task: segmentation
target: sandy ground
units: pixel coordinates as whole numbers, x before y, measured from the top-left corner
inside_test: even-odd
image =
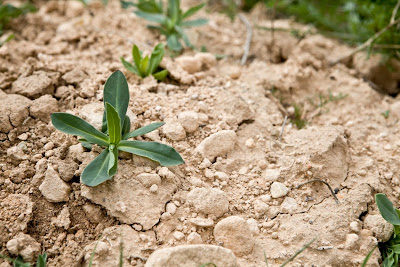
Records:
[[[376,57],[367,62],[361,53],[343,64],[330,67],[328,63],[351,49],[314,33],[300,39],[289,32],[292,28],[307,32],[307,27],[284,20],[274,22],[281,30],[273,33],[255,26],[247,65],[240,65],[246,33],[245,25],[237,18],[233,23],[223,14],[202,12],[198,15],[209,18],[210,24],[188,31],[195,47],[206,46],[208,54],[189,50],[176,58],[166,56],[162,64],[172,73],[164,83],[158,83],[152,78],[140,79],[124,69],[119,58],[130,58],[132,43],[147,51],[165,38],[146,28],[146,22],[120,7],[117,0],[105,8],[94,2],[88,12],[79,2],[47,1],[39,4],[39,11],[18,20],[11,26],[16,38],[0,49],[0,254],[14,256],[19,253],[32,262],[40,252],[48,252],[50,266],[86,266],[96,241],[100,240],[94,256],[93,266],[117,266],[122,243],[124,266],[198,266],[212,261],[218,266],[266,266],[264,254],[270,266],[278,266],[315,237],[310,247],[297,257],[291,266],[359,266],[367,253],[377,242],[388,240],[392,230],[379,215],[373,197],[376,192],[386,193],[395,204],[399,206],[400,185],[398,165],[400,100],[381,92],[395,93],[399,76],[378,67]],[[79,183],[79,177],[86,165],[99,153],[101,149],[86,150],[72,137],[55,130],[48,119],[51,112],[62,111],[78,115],[99,126],[102,116],[102,89],[107,78],[117,69],[123,71],[129,82],[131,125],[136,128],[153,122],[166,121],[166,126],[139,139],[159,141],[173,146],[185,160],[185,165],[167,168],[140,157],[120,153],[118,174],[110,181],[93,189]],[[246,17],[255,25],[269,27],[271,23],[259,7]],[[368,266],[379,266],[380,254],[376,249]],[[293,122],[305,121],[307,126],[299,131]],[[327,182],[335,192],[336,200],[322,181]],[[289,118],[281,136],[282,125],[286,114]],[[11,266],[1,260],[0,267]],[[217,60],[214,55],[225,56]]]

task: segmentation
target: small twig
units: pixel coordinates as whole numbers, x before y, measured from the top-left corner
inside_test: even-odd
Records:
[[[280,134],[278,139],[280,142],[283,135],[284,130],[288,116],[286,115],[284,120]]]
[[[369,46],[384,33],[389,29],[394,26],[400,23],[400,18],[390,23],[378,32],[375,34],[365,42],[354,49],[349,53],[343,56],[331,63],[330,64],[331,66],[335,65],[345,59],[350,57],[363,50]]]
[[[392,15],[390,21],[390,23],[394,23],[396,15],[400,6],[400,0],[399,0],[396,5],[394,9],[393,10]]]
[[[247,33],[244,47],[244,51],[243,55],[241,59],[241,65],[243,65],[246,63],[248,56],[251,42],[252,36],[252,29],[251,25],[247,19],[246,17],[241,14],[238,15],[238,16],[241,21],[245,24]]]
[[[327,182],[320,179],[315,179],[308,181],[301,184],[296,187],[295,189],[298,189],[304,185],[308,184],[309,183],[316,182],[320,182],[326,184],[329,189],[337,204],[341,204],[340,203],[334,192],[331,187]]]

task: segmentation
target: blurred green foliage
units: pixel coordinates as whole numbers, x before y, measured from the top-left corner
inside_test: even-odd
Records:
[[[18,17],[29,12],[33,12],[37,10],[36,9],[31,3],[26,3],[19,7],[17,7],[11,4],[5,3],[3,3],[3,0],[0,0],[0,35],[2,35],[4,27],[9,23],[11,19]]]

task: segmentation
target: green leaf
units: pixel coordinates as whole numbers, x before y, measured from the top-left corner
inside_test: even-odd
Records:
[[[121,126],[120,119],[117,112],[116,111],[113,106],[108,103],[105,103],[106,114],[108,130],[109,138],[109,143],[117,145],[120,142],[121,138]]]
[[[179,33],[181,37],[184,41],[186,46],[188,47],[192,47],[192,45],[190,41],[183,28],[179,26],[175,25],[175,30]]]
[[[361,267],[365,267],[369,260],[372,255],[372,254],[374,251],[378,246],[379,245],[375,245],[370,251],[365,258],[361,265]]]
[[[183,159],[181,157],[177,151],[171,147],[160,143],[154,142],[134,141],[130,141],[124,140],[119,143],[118,148],[119,150],[145,157],[158,162],[164,166],[169,166],[178,165],[184,163]]]
[[[174,51],[180,52],[182,49],[182,45],[180,43],[176,34],[171,34],[173,35],[168,36],[167,41],[168,48]]]
[[[141,62],[139,70],[141,74],[142,79],[143,78],[148,76],[149,75],[148,70],[149,62],[149,58],[147,55]]]
[[[165,15],[156,13],[150,13],[144,12],[137,10],[133,12],[139,17],[141,17],[149,21],[150,21],[162,24],[166,19]]]
[[[126,114],[124,122],[122,129],[122,135],[124,135],[128,133],[129,133],[131,127],[131,123],[130,119]]]
[[[140,128],[133,131],[127,134],[123,135],[122,139],[125,140],[129,139],[130,138],[138,136],[143,135],[152,131],[164,125],[166,123],[164,122],[156,122],[158,123],[153,123]]]
[[[140,65],[142,60],[141,54],[139,48],[135,45],[133,45],[132,52],[133,59],[137,70],[137,74],[140,76],[141,75],[139,69],[140,69]]]
[[[395,254],[400,254],[400,244],[396,244],[398,245],[393,245],[389,247]]]
[[[46,267],[47,255],[46,253],[41,254],[43,255],[38,255],[36,266],[37,267]]]
[[[166,77],[168,75],[168,71],[167,70],[163,70],[158,72],[157,72],[153,74],[152,74],[155,79],[159,81],[163,81]]]
[[[393,263],[394,264],[393,252],[389,253],[391,254],[388,254],[384,261],[382,265],[384,266],[382,267],[394,267]]]
[[[181,11],[180,10],[180,0],[169,0],[168,3],[168,17],[170,18],[172,25],[176,25],[179,20],[179,16]]]
[[[68,134],[79,136],[84,138],[89,142],[97,144],[101,146],[108,146],[108,137],[103,133],[94,128],[94,127],[82,119],[71,114],[67,113],[52,113],[51,116],[51,120],[54,127],[58,130]]]
[[[200,18],[199,19],[191,20],[182,22],[181,24],[180,22],[180,26],[185,27],[191,27],[200,26],[204,25],[208,23],[208,19]]]
[[[31,266],[30,263],[26,263],[24,262],[22,257],[20,255],[14,260],[13,261],[13,267],[29,267]]]
[[[188,10],[182,15],[182,19],[185,19],[191,16],[197,12],[206,5],[204,4],[206,3],[202,3],[198,5],[197,5],[193,7],[192,7]]]
[[[383,218],[390,223],[394,225],[400,225],[400,219],[391,201],[387,198],[385,194],[379,193],[375,195],[375,200],[379,210]]]
[[[164,45],[160,43],[160,44],[157,45],[152,52],[149,63],[148,72],[148,74],[153,74],[161,62],[164,56]]]
[[[84,170],[81,176],[81,179],[84,184],[90,186],[96,186],[107,180],[112,179],[109,175],[109,168],[110,156],[111,154],[109,149],[105,149],[104,151],[91,162],[88,165]]]
[[[104,103],[110,103],[114,107],[118,114],[120,119],[120,125],[123,125],[123,121],[125,117],[127,110],[129,102],[129,90],[127,82],[125,77],[122,72],[118,70],[111,75],[108,79],[104,87],[103,98]],[[106,115],[106,111],[104,109],[103,120],[103,126],[102,130],[104,133],[107,129]]]
[[[123,58],[122,57],[120,58],[122,63],[127,70],[139,76],[140,76],[140,74],[136,67],[137,66],[134,66],[128,62]]]
[[[116,174],[117,170],[118,162],[118,150],[116,146],[112,145],[111,144],[109,148],[108,148],[110,152],[110,156],[108,170],[108,175],[111,177]]]

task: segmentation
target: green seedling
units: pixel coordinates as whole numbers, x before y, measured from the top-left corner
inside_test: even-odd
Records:
[[[390,114],[390,110],[387,110],[381,113],[381,115],[386,119],[388,119]]]
[[[29,12],[33,12],[37,10],[36,9],[32,4],[28,3],[25,4],[19,7],[14,6],[10,4],[3,4],[3,0],[0,0],[0,37],[3,33],[4,29],[6,25],[10,23],[11,19],[16,18]],[[11,40],[14,36],[13,34],[8,35],[3,41],[0,41],[0,46],[1,46],[5,43]]]
[[[156,2],[155,0],[141,0],[136,6],[137,10],[134,11],[136,15],[152,22],[158,23],[158,25],[149,25],[148,27],[159,31],[159,32],[167,37],[167,44],[169,49],[173,51],[180,52],[183,48],[181,41],[182,39],[187,47],[193,47],[188,37],[185,32],[185,28],[200,26],[206,24],[209,20],[201,18],[192,20],[188,20],[188,19],[206,5],[203,3],[192,7],[185,12],[182,11],[180,7],[180,0],[168,0],[167,8],[165,9],[161,1]]]
[[[295,104],[293,105],[294,109],[294,113],[292,119],[291,117],[291,121],[295,124],[298,129],[302,129],[303,128],[308,124],[307,120],[303,119],[303,113],[300,105]]]
[[[134,73],[142,78],[152,75],[155,79],[161,81],[165,79],[168,74],[168,70],[160,70],[159,65],[163,58],[165,52],[163,44],[158,44],[154,49],[151,54],[150,59],[148,56],[142,57],[142,53],[136,45],[133,45],[132,52],[133,61],[134,65],[133,65],[127,61],[121,56],[121,60],[126,69],[133,73]]]
[[[2,258],[8,261],[13,264],[13,267],[31,267],[31,264],[29,263],[25,263],[20,255],[17,258],[13,259],[9,257],[1,255],[0,254],[0,258]],[[45,253],[41,254],[43,255],[38,255],[37,261],[36,263],[36,267],[46,267],[47,258],[47,254]]]
[[[394,226],[394,231],[392,237],[387,241],[378,245],[381,252],[383,260],[382,267],[394,267],[399,265],[400,253],[400,211],[394,207],[392,202],[388,199],[386,195],[381,193],[375,194],[375,200],[379,210],[383,218]],[[364,261],[366,266],[366,264],[373,251],[371,250]]]
[[[51,114],[51,120],[54,127],[59,130],[65,133],[83,137],[80,141],[86,144],[96,144],[104,148],[103,152],[90,163],[84,170],[81,176],[82,182],[89,186],[96,186],[113,177],[117,173],[118,151],[123,151],[145,157],[158,162],[164,166],[170,166],[182,164],[184,162],[180,155],[172,147],[156,142],[135,141],[127,139],[139,136],[152,131],[164,125],[164,122],[154,123],[148,125],[130,132],[130,119],[126,114],[129,102],[129,91],[127,82],[125,76],[119,71],[115,71],[108,79],[104,87],[104,93],[103,98],[105,109],[103,116],[103,120],[102,131],[100,131],[82,119],[69,113],[55,113]]]

